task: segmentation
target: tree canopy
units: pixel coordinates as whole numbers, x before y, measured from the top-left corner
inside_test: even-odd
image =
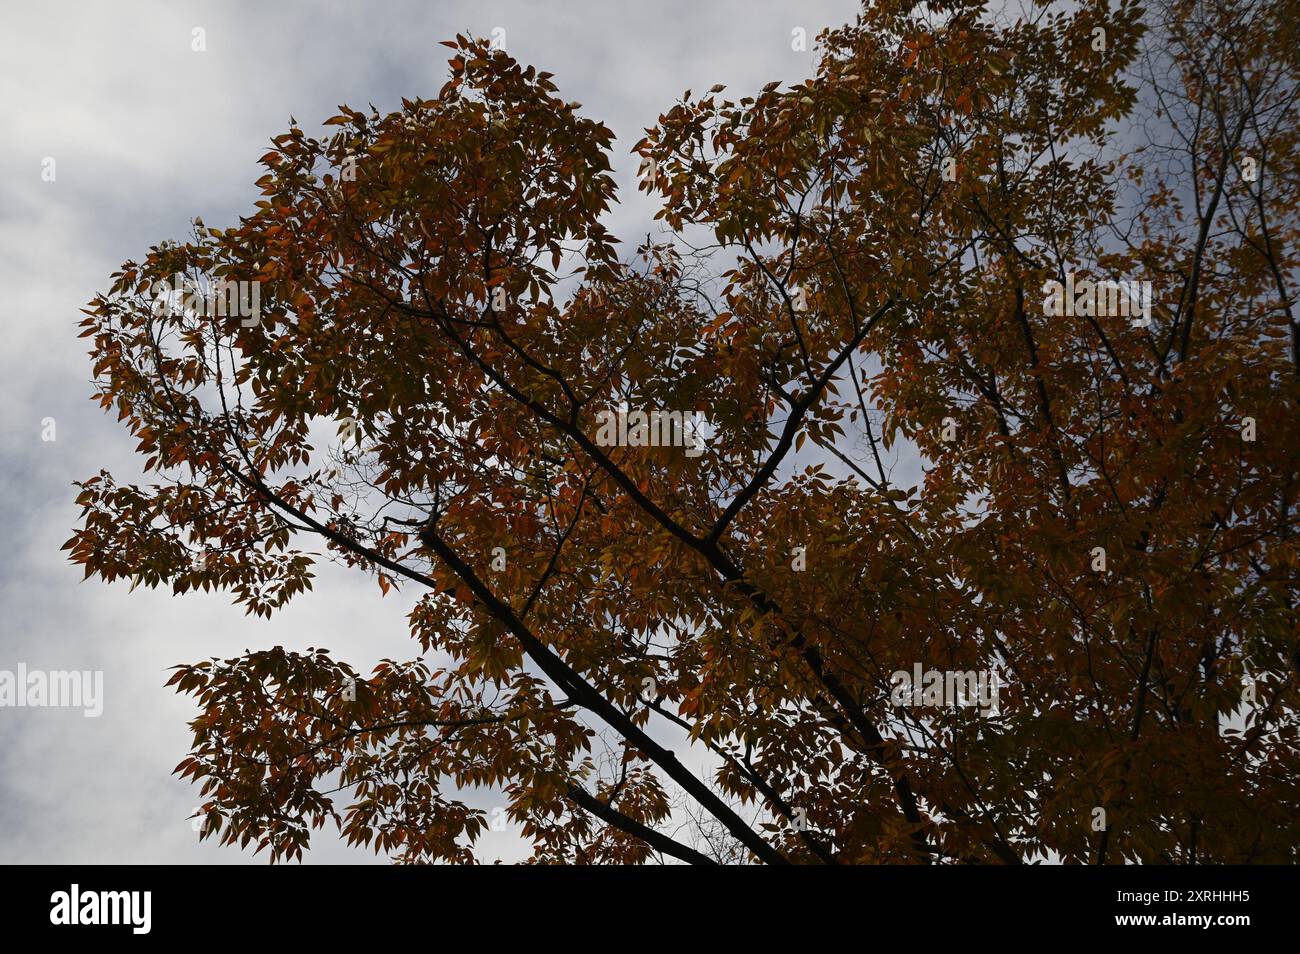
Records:
[[[98,402],[137,438],[148,483],[123,483],[105,471],[78,484],[82,518],[66,548],[87,575],[185,592],[218,588],[261,617],[311,589],[313,563],[326,557],[376,578],[376,595],[415,590],[412,656],[363,671],[325,651],[272,648],[177,667],[170,682],[197,702],[192,750],[177,768],[203,791],[203,833],[293,860],[325,823],[397,860],[471,862],[489,819],[468,793],[497,789],[539,862],[986,863],[1295,862],[1300,838],[1297,731],[1296,516],[1300,334],[1296,321],[1299,37],[1282,3],[1200,0],[1003,6],[974,0],[872,0],[851,25],[822,32],[813,78],[743,94],[685,92],[633,148],[642,188],[658,199],[660,234],[630,252],[603,225],[616,198],[612,131],[563,98],[552,77],[475,38],[456,37],[443,89],[386,114],[341,107],[317,136],[294,124],[264,157],[256,208],[225,230],[204,225],[125,264],[85,311]],[[899,673],[987,674],[997,705],[899,691]],[[678,416],[657,442],[644,429],[653,412]],[[597,432],[613,411],[624,425],[615,440]]]

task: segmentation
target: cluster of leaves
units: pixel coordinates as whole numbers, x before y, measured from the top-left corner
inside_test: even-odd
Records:
[[[1300,350],[1293,289],[1300,246],[1296,30],[1271,5],[1169,0],[1158,6],[1036,3],[1012,23],[978,2],[879,0],[850,25],[821,35],[825,54],[813,79],[737,100],[686,94],[635,147],[676,242],[648,244],[624,262],[600,221],[614,199],[609,130],[558,98],[551,79],[477,40],[457,37],[445,88],[388,116],[343,109],[320,140],[295,127],[274,142],[254,214],[127,264],[86,312],[100,402],[127,423],[160,484],[120,487],[105,473],[80,485],[84,520],[67,547],[88,574],[185,589],[220,587],[260,614],[310,586],[311,554],[288,549],[298,536],[323,538],[332,557],[393,586],[422,587],[410,626],[429,662],[384,662],[365,680],[326,654],[267,651],[179,668],[173,682],[202,706],[182,774],[203,780],[205,832],[293,859],[324,822],[403,861],[470,861],[485,820],[462,793],[499,788],[541,862],[748,859],[770,863],[1295,860],[1297,845],[1296,469]],[[1149,326],[1112,314],[1045,315],[1041,288],[1064,277],[1151,279],[1157,304]],[[597,414],[619,405],[706,413],[706,451],[598,444]],[[1000,673],[999,713],[892,705],[890,674],[925,668]],[[155,307],[154,284],[179,274],[197,286],[216,279],[260,281],[261,321]],[[672,833],[675,800],[727,843],[688,844]],[[886,463],[902,444],[927,463],[919,484],[899,483]],[[699,772],[659,741],[671,730],[710,760]],[[1225,725],[1239,710],[1247,670],[1258,695],[1243,724]],[[344,437],[321,452],[311,444],[333,420]]]

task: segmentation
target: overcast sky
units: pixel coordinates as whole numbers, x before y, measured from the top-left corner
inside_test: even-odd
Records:
[[[79,311],[123,261],[164,239],[184,239],[193,216],[221,228],[252,209],[260,157],[293,116],[311,132],[341,104],[395,109],[403,96],[434,96],[446,78],[444,40],[464,31],[487,37],[501,26],[511,55],[554,73],[563,95],[616,132],[614,163],[622,200],[607,224],[631,247],[652,228],[649,199],[636,191],[628,149],[682,91],[726,83],[737,98],[772,80],[800,80],[811,73],[810,54],[791,51],[791,30],[847,23],[858,7],[848,0],[684,0],[573,2],[258,3],[254,2],[42,3],[0,4],[0,98],[7,127],[0,150],[0,286],[8,289],[0,357],[0,536],[0,669],[103,670],[105,712],[97,720],[68,709],[0,708],[0,862],[254,862],[251,852],[199,843],[188,818],[198,801],[197,788],[170,775],[188,747],[192,702],[162,687],[171,665],[262,648],[324,646],[363,670],[385,656],[404,660],[419,655],[403,619],[415,594],[382,600],[372,579],[322,565],[314,590],[269,621],[251,619],[220,595],[186,595],[86,582],[59,550],[78,519],[71,482],[107,468],[124,482],[139,479],[127,432],[91,405],[86,343],[75,337]],[[374,861],[371,853],[347,848],[328,829],[316,838],[312,861]],[[518,842],[507,832],[489,834],[486,854],[518,858]],[[46,417],[56,420],[56,440],[41,440]],[[192,50],[195,27],[205,31],[206,51]],[[53,158],[54,182],[41,177]]]

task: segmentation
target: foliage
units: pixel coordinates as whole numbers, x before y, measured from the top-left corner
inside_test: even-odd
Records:
[[[83,519],[67,546],[87,575],[186,590],[220,588],[264,617],[311,586],[312,536],[381,589],[419,588],[410,627],[423,655],[361,675],[323,651],[268,650],[178,667],[171,682],[198,702],[193,751],[177,769],[203,786],[205,833],[295,859],[322,824],[402,861],[470,861],[487,820],[465,791],[498,787],[541,863],[740,858],[770,863],[1295,861],[1300,832],[1296,726],[1297,258],[1297,35],[1279,5],[1201,0],[1031,5],[1014,21],[981,2],[879,0],[849,26],[826,32],[815,77],[738,99],[686,93],[634,147],[668,235],[625,260],[601,223],[616,197],[609,130],[560,98],[552,79],[480,41],[458,36],[443,90],[386,115],[343,108],[318,140],[296,125],[274,140],[252,215],[127,263],[85,313],[99,402],[128,426],[157,483],[126,486],[104,472],[79,484]],[[705,413],[705,453],[598,443],[597,413],[621,405]],[[901,707],[890,700],[891,674],[916,665],[1000,674],[999,709]],[[1043,285],[1066,276],[1151,280],[1155,305],[1149,325],[1111,314],[1045,315]],[[157,305],[154,284],[180,274],[196,288],[220,279],[260,282],[260,320]],[[685,815],[705,822],[727,847],[673,830]],[[889,462],[914,451],[925,467],[913,486]]]

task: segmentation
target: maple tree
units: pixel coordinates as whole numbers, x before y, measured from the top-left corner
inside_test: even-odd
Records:
[[[825,31],[815,76],[738,99],[685,93],[633,149],[666,234],[625,257],[601,221],[615,200],[610,130],[561,98],[552,78],[473,38],[457,37],[442,91],[389,114],[342,109],[319,139],[295,125],[273,141],[255,210],[228,230],[206,227],[124,266],[86,311],[99,402],[127,424],[156,482],[126,485],[105,472],[79,483],[83,519],[66,547],[89,576],[185,591],[218,588],[263,617],[310,588],[316,552],[420,596],[409,622],[421,654],[363,672],[323,651],[269,649],[177,667],[171,682],[198,702],[192,749],[177,771],[202,785],[204,833],[294,859],[323,824],[400,861],[470,861],[488,820],[465,793],[498,788],[538,862],[984,863],[1295,862],[1300,838],[1296,721],[1297,263],[1297,28],[1278,5],[1211,0],[1027,5],[1015,15],[975,0],[878,1],[846,27]],[[619,406],[704,413],[704,451],[597,441],[597,414]],[[898,705],[890,675],[916,666],[999,675],[998,708]],[[1150,281],[1149,321],[1079,300],[1053,314],[1043,290],[1113,279]],[[258,282],[257,318],[202,309],[200,291],[221,280]],[[192,298],[179,304],[156,289],[179,274]],[[913,453],[922,477],[904,481],[893,463]]]

